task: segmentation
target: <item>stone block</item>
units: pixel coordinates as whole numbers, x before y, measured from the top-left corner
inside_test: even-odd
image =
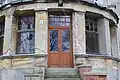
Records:
[[[0,62],[0,68],[10,68],[11,66],[11,60],[9,59],[1,59]]]
[[[47,59],[43,57],[44,58],[39,58],[35,60],[35,65],[36,67],[47,66]]]
[[[6,69],[2,70],[1,76],[1,80],[24,80],[24,74],[21,72],[19,72],[15,70],[9,70]]]
[[[25,80],[31,80],[33,78],[29,77],[25,77]]]
[[[45,73],[45,67],[35,67],[34,72],[37,73]]]
[[[29,67],[29,68],[34,66],[34,58],[22,57],[18,57],[12,60],[12,66],[14,67],[21,68],[25,68]]]
[[[20,68],[15,70],[22,72],[26,74],[30,74],[34,73],[34,69],[32,68]]]
[[[32,79],[30,80],[43,80],[42,77],[32,77]]]

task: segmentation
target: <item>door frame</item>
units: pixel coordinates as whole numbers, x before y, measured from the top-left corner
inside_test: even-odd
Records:
[[[62,29],[62,28],[59,29],[59,28],[57,28],[51,27],[50,29],[49,24],[49,15],[57,15],[55,14],[62,15],[60,14],[64,15],[62,14],[64,13],[60,12],[56,11],[58,12],[49,12],[48,15],[48,47],[47,45],[48,53],[48,60],[47,63],[49,68],[49,61],[50,47],[50,35],[49,31],[52,30],[58,30],[58,37],[61,36],[60,34],[59,36],[59,31],[61,34],[62,31],[60,29]],[[71,53],[71,68],[73,68],[74,67],[73,58],[74,60],[73,55],[73,35],[72,31],[73,33],[72,28],[72,12],[68,12],[70,13],[66,12],[68,16],[69,14],[70,18],[70,28],[66,29],[66,30],[70,30],[70,51],[72,51],[68,53]],[[57,46],[59,47],[57,48],[60,48],[62,44]],[[63,53],[59,54],[61,55]],[[63,27],[64,31],[65,29],[65,28],[64,29]],[[58,39],[59,39],[60,38],[58,38]],[[58,41],[59,43],[59,40]],[[62,42],[62,41],[61,40],[61,42]],[[60,57],[61,57],[62,56],[60,56]],[[61,62],[62,62],[62,61],[61,60]],[[62,67],[61,66],[61,68],[62,68]]]

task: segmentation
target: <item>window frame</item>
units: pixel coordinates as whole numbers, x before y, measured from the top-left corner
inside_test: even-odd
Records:
[[[0,22],[0,25],[2,25],[2,27],[0,27],[2,31],[1,32],[3,33],[0,34],[0,38],[2,41],[2,47],[0,53],[0,55],[3,55],[3,49],[4,43],[3,45],[4,41],[4,37],[5,27],[5,23],[4,22]]]
[[[31,54],[35,53],[35,17],[34,15],[28,15],[30,16],[21,15],[23,16],[18,16],[18,24],[17,35],[16,48],[16,54]],[[21,40],[20,37],[21,34],[26,32],[34,32],[34,43],[33,41],[34,45],[34,51],[29,53],[27,52],[20,52],[20,48],[18,51],[18,47],[22,44],[19,44],[19,40]],[[19,22],[21,19],[19,18],[23,17],[21,18],[26,17],[34,17],[34,26],[33,24],[34,28],[34,29],[29,29],[23,30],[19,29],[20,25]]]
[[[86,18],[85,16],[85,28],[86,42],[86,53],[89,54],[99,54],[99,34],[98,30],[97,19],[99,18],[95,17],[91,17],[87,16]],[[93,52],[91,51],[87,51],[87,36],[90,35],[91,36],[92,34],[92,37],[96,36],[94,37],[96,37],[94,45],[94,51]],[[92,22],[93,26],[92,25],[93,29],[91,31],[90,27],[91,29],[90,25],[90,22]],[[87,20],[89,22],[89,26],[87,26],[87,22],[86,24]],[[87,30],[87,27],[89,27],[89,30]],[[96,27],[95,25],[96,23]],[[96,29],[95,30],[95,28],[96,28]],[[93,42],[92,41],[92,43],[93,43]],[[96,43],[96,44],[95,45],[95,43]],[[93,38],[92,38],[92,39],[93,39]]]

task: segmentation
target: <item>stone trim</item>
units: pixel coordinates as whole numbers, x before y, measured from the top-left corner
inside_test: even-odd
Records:
[[[18,57],[47,57],[48,54],[16,54],[12,55],[8,55],[4,56],[5,55],[0,56],[0,59],[10,59]]]
[[[118,62],[120,62],[120,59],[116,58],[112,56],[106,55],[101,55],[89,54],[74,54],[75,58],[95,58],[106,59],[110,59],[114,60]]]
[[[1,14],[0,15],[4,15],[5,14],[9,12],[7,11],[11,11],[14,12],[16,10],[28,10],[35,9],[33,10],[37,11],[35,10],[40,11],[38,10],[42,11],[41,10],[45,11],[49,9],[50,8],[61,8],[57,6],[59,5],[56,3],[41,3],[33,2],[31,3],[30,1],[29,3],[17,4],[12,4],[10,7],[5,10],[1,10],[0,12]],[[110,11],[106,11],[106,10],[107,9],[103,10],[98,7],[91,6],[87,5],[81,3],[79,4],[72,2],[74,3],[71,3],[67,4],[69,3],[64,3],[64,4],[63,8],[66,9],[73,9],[75,11],[81,11],[85,12],[88,11],[97,13],[103,15],[103,16],[108,18],[111,19],[116,22],[116,25],[118,20],[115,16],[112,15]],[[89,10],[87,7],[89,6]],[[100,12],[102,13],[99,13]]]

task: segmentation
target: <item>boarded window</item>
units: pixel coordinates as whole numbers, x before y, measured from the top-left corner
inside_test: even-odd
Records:
[[[34,21],[34,17],[32,16],[28,16],[26,17],[19,17],[19,19],[18,23],[19,21],[18,26],[18,32],[17,37],[18,35],[17,40],[18,38],[17,43],[17,53],[34,53],[34,44],[35,38],[34,27],[35,29]]]
[[[90,53],[94,54],[98,53],[98,34],[97,23],[97,19],[95,18],[89,18],[87,17],[85,22],[86,26],[86,51],[88,54],[92,54]]]

